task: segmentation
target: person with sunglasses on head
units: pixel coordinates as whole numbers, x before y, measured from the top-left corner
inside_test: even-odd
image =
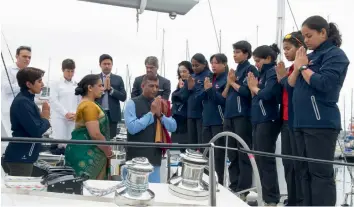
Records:
[[[283,86],[282,93],[281,116],[282,120],[281,135],[281,154],[288,155],[299,156],[293,130],[293,121],[294,115],[293,111],[292,98],[293,87],[288,84],[288,77],[294,70],[294,66],[293,64],[288,68],[286,70],[284,62],[280,61],[276,68],[278,82]],[[300,173],[300,162],[287,159],[282,160],[284,168],[285,178],[287,185],[288,197],[287,202],[287,206],[302,206],[303,197],[302,193]],[[289,34],[284,37],[283,42],[284,55],[288,61],[294,61],[296,53],[301,46],[305,46],[304,39],[300,31],[296,31]]]
[[[348,69],[349,61],[344,51],[340,49],[342,43],[342,39],[337,26],[333,23],[328,23],[322,16],[311,16],[304,21],[302,25],[301,32],[304,37],[304,41],[309,50],[313,50],[310,54],[306,54],[305,47],[301,47],[296,53],[296,57],[294,63],[294,72],[288,77],[288,84],[294,87],[293,93],[294,123],[293,123],[295,138],[298,144],[298,149],[301,156],[311,158],[327,160],[334,160],[334,155],[337,138],[341,129],[341,121],[340,112],[337,104],[342,86]],[[309,206],[313,205],[326,206],[334,206],[336,203],[336,187],[334,177],[333,165],[323,164],[308,162],[301,162],[301,177],[304,196],[304,200],[303,205]]]
[[[253,57],[259,72],[259,78],[257,79],[252,72],[249,72],[247,82],[252,95],[251,119],[253,126],[253,146],[255,150],[271,153],[275,153],[276,143],[280,130],[280,122],[279,105],[281,97],[281,87],[277,80],[275,68],[277,56],[280,52],[278,45],[274,44],[270,46],[265,45],[257,47],[253,52]],[[260,156],[256,156],[256,161],[259,168],[260,176],[262,187],[263,198],[266,206],[276,206],[279,202],[280,196],[277,171],[275,158]]]
[[[251,112],[251,104],[252,96],[247,84],[247,78],[248,72],[252,72],[256,78],[258,76],[258,72],[255,66],[251,65],[248,60],[252,57],[252,48],[250,43],[246,41],[240,41],[233,44],[233,53],[234,61],[238,64],[236,71],[232,69],[228,72],[227,83],[222,95],[226,98],[224,119],[224,130],[233,132],[240,136],[247,144],[251,149],[252,145],[252,126],[250,118]],[[230,162],[229,170],[230,182],[229,188],[234,192],[242,191],[251,187],[252,185],[252,167],[247,154],[238,152],[233,150],[229,150],[228,155]],[[228,147],[240,147],[239,142],[234,139],[228,139]],[[246,200],[248,192],[240,195],[242,200]]]

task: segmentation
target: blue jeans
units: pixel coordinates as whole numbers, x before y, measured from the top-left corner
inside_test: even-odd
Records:
[[[160,167],[162,166],[154,166],[154,170],[149,176],[149,180],[148,178],[149,183],[160,183]],[[126,173],[126,169],[124,169],[123,172],[123,177],[125,177],[127,172]]]

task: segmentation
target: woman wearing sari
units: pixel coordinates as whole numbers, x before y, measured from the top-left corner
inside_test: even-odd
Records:
[[[75,90],[75,95],[81,95],[82,99],[77,109],[76,113],[75,128],[72,133],[72,140],[109,140],[109,127],[107,117],[100,106],[94,102],[96,99],[101,97],[104,89],[100,76],[91,74],[84,77],[78,84],[78,86]],[[88,173],[91,179],[97,179],[101,180],[107,178],[110,166],[109,161],[113,154],[110,146],[88,145],[82,145],[68,144],[65,153],[65,160],[67,165],[73,168],[79,177],[83,173]]]

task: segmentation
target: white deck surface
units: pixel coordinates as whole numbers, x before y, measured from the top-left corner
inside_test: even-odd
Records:
[[[116,206],[113,201],[114,193],[108,195],[100,198],[92,196],[89,192],[84,189],[84,196],[76,195],[61,194],[35,191],[16,190],[2,187],[1,200],[1,206],[35,206],[39,207],[44,206],[91,206],[110,207]],[[155,194],[155,206],[208,206],[208,200],[202,201],[196,201],[183,199],[172,195],[168,192],[168,184],[157,184],[153,183],[148,185]],[[236,196],[221,186],[219,186],[220,192],[217,193],[217,206],[234,206],[248,206]],[[90,180],[87,185],[97,188],[108,188],[118,183],[118,181],[102,181]]]

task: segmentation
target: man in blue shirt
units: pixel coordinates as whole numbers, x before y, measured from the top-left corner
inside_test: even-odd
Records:
[[[24,137],[41,138],[44,133],[50,128],[49,117],[50,119],[50,111],[48,103],[44,103],[41,112],[38,108],[34,101],[35,94],[39,94],[44,86],[42,79],[45,71],[35,68],[30,67],[20,70],[17,74],[16,78],[21,92],[17,95],[12,103],[10,110],[10,117],[12,133],[12,137]],[[40,152],[41,144],[37,143],[12,143],[10,142],[5,151],[4,161],[9,170],[9,174],[13,176],[30,176],[32,173],[33,163],[37,161]]]
[[[159,80],[157,76],[152,74],[148,74],[144,76],[141,86],[142,90],[142,95],[133,98],[127,102],[124,114],[125,124],[127,128],[128,134],[127,140],[130,142],[155,142],[156,129],[157,119],[159,119],[164,127],[170,132],[174,132],[177,128],[176,121],[171,117],[166,117],[161,111],[162,100],[160,96],[156,98],[159,88]],[[149,177],[149,182],[158,183],[160,182],[160,169],[162,157],[162,150],[159,148],[153,148],[149,147],[145,148],[136,148],[128,147],[126,152],[127,160],[130,160],[136,157],[146,157],[154,167],[154,172]]]

